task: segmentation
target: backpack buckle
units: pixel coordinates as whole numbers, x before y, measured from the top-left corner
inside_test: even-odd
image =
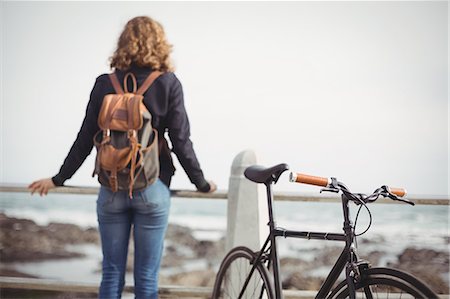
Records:
[[[128,138],[137,137],[137,131],[135,130],[128,130]]]
[[[103,131],[103,135],[104,139],[105,137],[109,137],[111,135],[110,130],[111,129],[106,129],[104,130]]]

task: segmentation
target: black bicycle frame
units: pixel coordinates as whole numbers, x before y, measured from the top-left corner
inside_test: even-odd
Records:
[[[317,232],[295,231],[276,228],[273,213],[273,203],[272,184],[266,184],[268,201],[269,223],[270,233],[256,259],[245,283],[242,292],[246,287],[250,278],[258,263],[261,262],[264,254],[269,250],[269,263],[268,267],[272,266],[274,281],[276,299],[282,299],[283,297],[280,276],[280,268],[277,250],[277,246],[276,237],[288,237],[318,240],[337,241],[345,241],[346,244],[335,264],[325,280],[315,298],[325,298],[329,293],[343,271],[347,266],[353,262],[353,253],[352,248],[355,235],[353,225],[350,220],[349,199],[342,193],[342,205],[344,217],[344,227],[343,225],[344,234]],[[346,277],[348,281],[350,289],[354,288],[353,282],[349,280],[349,274],[346,270]],[[350,294],[351,298],[354,294],[351,290]]]

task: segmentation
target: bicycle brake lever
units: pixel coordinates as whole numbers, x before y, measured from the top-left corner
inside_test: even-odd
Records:
[[[339,193],[340,190],[336,188],[322,188],[320,191],[320,193],[324,192],[328,192]]]
[[[397,197],[397,196],[390,193],[386,196],[393,200],[403,202],[413,206],[415,205],[415,203],[409,200]]]
[[[410,205],[415,206],[415,203],[409,200],[403,199],[398,199],[401,201]]]
[[[332,177],[331,176],[331,181],[327,187],[320,190],[320,193],[324,192],[328,192],[339,193],[340,189],[338,185],[338,182],[336,178]]]

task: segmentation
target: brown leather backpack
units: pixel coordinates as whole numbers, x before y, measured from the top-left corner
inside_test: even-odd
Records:
[[[96,165],[93,175],[98,174],[98,181],[104,186],[110,187],[114,193],[120,190],[128,190],[131,199],[133,190],[144,188],[155,181],[159,176],[158,132],[151,126],[151,115],[143,103],[143,94],[162,73],[154,71],[147,78],[141,86],[136,90],[137,84],[134,74],[128,72],[124,78],[123,90],[115,73],[109,75],[111,81],[116,93],[105,95],[98,118],[98,124],[101,130],[94,135],[94,143],[97,149]],[[133,90],[128,92],[127,81],[131,77],[133,84]]]

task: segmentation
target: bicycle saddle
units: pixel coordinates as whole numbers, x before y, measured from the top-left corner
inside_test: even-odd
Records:
[[[284,163],[268,168],[258,165],[254,165],[246,168],[244,172],[245,177],[250,180],[257,183],[266,183],[264,184],[276,183],[283,172],[289,169],[288,165]]]

